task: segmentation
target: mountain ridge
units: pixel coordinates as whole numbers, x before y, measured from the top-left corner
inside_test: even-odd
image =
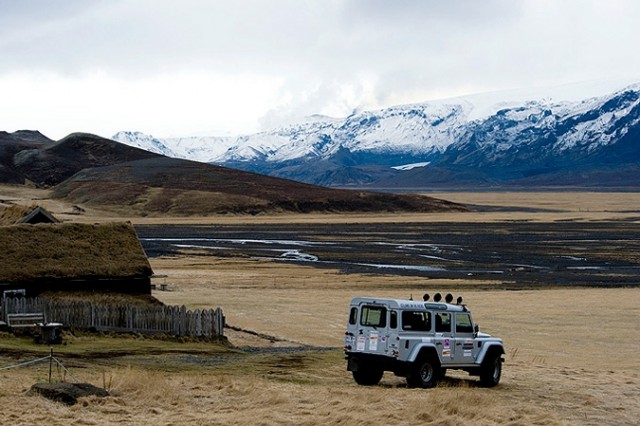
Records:
[[[554,101],[550,99],[533,99],[523,102],[498,102],[491,107],[483,106],[482,115],[467,98],[396,106],[380,110],[355,113],[343,119],[320,117],[266,132],[236,137],[200,138],[159,139],[150,137],[156,145],[173,151],[173,155],[305,182],[333,186],[413,187],[418,188],[445,185],[471,186],[491,182],[497,185],[536,185],[526,176],[551,173],[545,184],[566,184],[581,173],[609,169],[605,165],[632,166],[640,156],[637,139],[640,116],[640,84],[634,84],[609,94],[576,101]],[[113,139],[141,146],[146,135],[120,132]],[[599,174],[603,187],[615,181],[615,169],[609,175]],[[572,171],[574,175],[566,181],[557,181],[559,171]],[[420,164],[420,171],[403,170],[403,165]],[[439,182],[437,176],[449,175],[447,182]],[[584,180],[584,186],[593,186],[594,182]],[[469,179],[474,174],[487,178]],[[640,179],[627,183],[640,185]]]

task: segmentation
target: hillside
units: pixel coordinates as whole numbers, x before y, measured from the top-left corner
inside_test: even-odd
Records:
[[[35,151],[54,142],[38,132],[32,131],[18,131],[11,134],[0,130],[0,182],[16,184],[24,184],[26,179],[19,169],[14,163],[14,156],[20,152],[28,152]]]
[[[0,183],[30,183],[40,187],[51,187],[53,196],[73,203],[114,208],[122,213],[144,215],[200,215],[230,213],[247,214],[286,212],[402,212],[465,211],[461,205],[423,196],[338,190],[196,162],[166,157],[89,134],[75,133],[55,143],[35,132],[0,133],[3,151],[0,162],[4,167]]]
[[[332,189],[200,163],[163,157],[159,157],[97,168],[85,169],[54,188],[54,195],[76,203],[95,204],[127,205],[146,214],[165,214],[188,215],[219,213],[258,214],[268,212],[383,212],[406,211],[420,212],[437,211],[456,211],[465,210],[462,206],[433,198],[415,195],[400,195]]]
[[[0,182],[23,184],[28,181],[33,183],[37,186],[44,187],[55,186],[76,173],[85,168],[104,166],[132,160],[156,157],[159,155],[140,149],[131,147],[89,134],[77,133],[72,134],[56,142],[35,131],[19,131],[12,133],[0,132]]]

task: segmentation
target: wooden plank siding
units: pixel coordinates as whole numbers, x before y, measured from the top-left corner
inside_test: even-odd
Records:
[[[6,318],[6,314],[43,312],[49,322],[55,322],[62,323],[64,327],[101,331],[124,332],[134,332],[144,334],[167,334],[180,337],[185,336],[216,338],[224,336],[225,319],[221,308],[189,311],[183,306],[156,306],[142,307],[130,305],[115,305],[95,304],[91,302],[67,301],[52,301],[41,298],[6,298],[2,304],[2,318]]]

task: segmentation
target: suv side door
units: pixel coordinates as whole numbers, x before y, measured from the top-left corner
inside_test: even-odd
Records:
[[[450,363],[454,356],[455,346],[452,331],[452,326],[453,318],[451,312],[443,311],[434,311],[435,333],[435,339],[436,350],[443,364]]]
[[[471,316],[468,312],[456,312],[454,315],[454,325],[455,329],[454,334],[455,347],[454,356],[454,361],[457,363],[474,363],[475,359],[477,355],[478,349],[474,343],[474,328]]]

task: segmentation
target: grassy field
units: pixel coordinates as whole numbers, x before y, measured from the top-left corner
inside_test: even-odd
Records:
[[[347,274],[334,270],[249,259],[231,259],[195,256],[151,259],[155,274],[166,274],[170,291],[155,291],[154,296],[168,304],[183,304],[191,308],[222,306],[229,324],[238,330],[228,330],[228,341],[236,347],[256,347],[260,350],[242,351],[215,343],[150,340],[136,336],[124,338],[85,335],[65,337],[65,345],[55,348],[57,355],[75,378],[108,388],[112,396],[106,399],[88,398],[72,408],[24,393],[33,383],[47,379],[48,365],[0,371],[0,424],[104,425],[109,424],[344,424],[507,424],[516,425],[541,424],[636,425],[640,416],[640,345],[640,288],[597,289],[573,288],[513,291],[500,290],[489,281],[473,285],[458,281],[377,275]],[[404,380],[387,373],[379,386],[368,388],[356,386],[346,368],[341,349],[349,298],[365,295],[408,297],[445,289],[464,296],[481,330],[504,338],[507,353],[502,382],[494,389],[479,388],[465,373],[454,373],[438,387],[428,390],[406,388]],[[484,206],[524,207],[464,214],[410,216],[412,220],[502,221],[619,220],[634,221],[640,210],[640,194],[490,193],[468,194],[454,193],[433,195]],[[194,218],[184,219],[186,223],[310,221],[367,221],[384,223],[406,219],[393,215],[376,217],[315,215],[305,216]],[[0,334],[0,367],[46,355],[50,349]],[[99,219],[91,213],[84,216],[67,216],[82,221]],[[148,224],[159,219],[142,219]]]
[[[228,337],[233,345],[259,347],[263,350],[244,354],[214,343],[158,341],[138,337],[118,338],[67,335],[66,344],[54,350],[76,379],[108,388],[114,396],[101,400],[92,397],[71,408],[23,393],[31,384],[47,379],[48,365],[1,371],[2,382],[0,420],[4,424],[148,424],[371,424],[636,424],[640,414],[640,359],[637,354],[640,337],[636,319],[640,316],[638,289],[568,289],[525,291],[478,291],[471,288],[462,291],[482,330],[503,337],[507,350],[503,381],[494,389],[476,388],[474,379],[456,372],[434,390],[407,389],[403,380],[386,372],[381,385],[370,389],[357,386],[346,371],[340,348],[348,300],[355,295],[403,296],[420,294],[425,288],[423,283],[400,282],[391,277],[347,276],[330,271],[248,262],[226,266],[185,259],[160,259],[154,265],[157,271],[166,272],[174,279],[172,290],[155,294],[166,303],[183,303],[191,307],[223,305],[229,324],[272,337],[267,338],[230,330]],[[5,337],[1,339],[4,366],[45,355],[48,348]],[[452,283],[433,284],[434,288],[445,288]],[[290,349],[310,346],[303,351]]]

